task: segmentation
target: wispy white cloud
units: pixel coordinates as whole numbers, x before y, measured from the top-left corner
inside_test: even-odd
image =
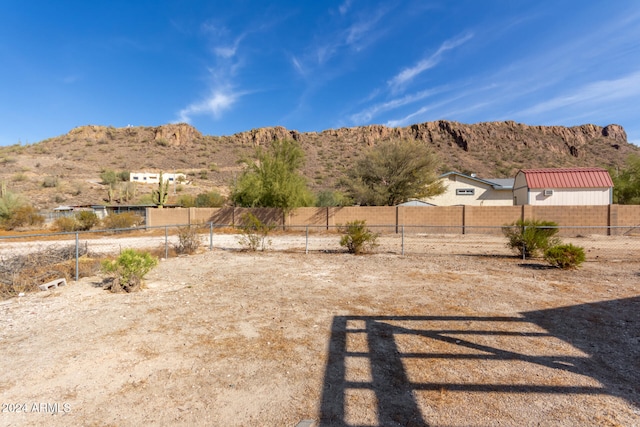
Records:
[[[306,71],[298,59],[294,56],[291,57],[291,62],[298,73],[303,76],[306,76]]]
[[[602,108],[605,103],[627,99],[636,99],[640,94],[640,71],[635,72],[614,80],[604,80],[592,82],[584,85],[562,95],[554,97],[516,113],[519,116],[533,116],[543,114],[561,109],[590,109],[594,108],[598,109]]]
[[[345,0],[338,8],[339,12],[341,15],[345,15],[350,9],[352,4],[352,0]]]
[[[442,43],[436,52],[421,60],[413,66],[405,69],[389,80],[388,85],[394,90],[396,90],[403,86],[425,71],[434,67],[441,61],[443,53],[459,46],[470,40],[474,36],[473,33],[468,33],[449,40]]]
[[[384,112],[390,111],[398,108],[421,100],[431,96],[442,92],[447,89],[444,87],[433,89],[428,89],[385,102],[376,104],[350,116],[352,122],[357,125],[369,122],[376,116]]]
[[[178,112],[176,121],[190,123],[195,116],[206,115],[214,119],[219,119],[225,111],[230,110],[241,96],[247,93],[236,89],[234,82],[236,73],[243,64],[243,60],[238,53],[241,43],[248,33],[243,33],[231,40],[230,33],[225,27],[216,25],[209,21],[202,24],[201,29],[204,34],[211,39],[211,51],[213,55],[213,65],[208,68],[210,79],[209,87],[199,100],[190,104]]]
[[[227,59],[234,57],[242,40],[246,37],[246,32],[236,38],[232,43],[228,44],[224,44],[219,46],[214,46],[213,50],[216,55],[222,58]]]
[[[215,119],[219,118],[223,111],[227,110],[232,107],[232,106],[242,94],[242,93],[232,91],[231,88],[225,87],[221,87],[212,90],[210,94],[204,99],[198,102],[190,104],[185,108],[179,111],[177,122],[191,123],[193,116],[204,115],[209,115]]]
[[[322,38],[324,40],[312,48],[313,56],[318,64],[322,65],[332,58],[345,50],[354,51],[361,51],[377,40],[381,33],[377,29],[382,19],[388,12],[388,8],[380,7],[377,10],[362,14],[354,19],[349,26],[330,32]]]

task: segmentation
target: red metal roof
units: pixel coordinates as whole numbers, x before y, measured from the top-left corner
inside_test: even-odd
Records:
[[[520,170],[524,173],[528,188],[540,189],[547,188],[551,189],[556,188],[604,188],[613,187],[613,183],[609,174],[605,169],[599,168],[551,168],[547,169],[534,169]]]

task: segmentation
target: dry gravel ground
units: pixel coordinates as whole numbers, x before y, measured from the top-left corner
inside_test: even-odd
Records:
[[[135,294],[111,294],[101,289],[98,276],[51,291],[0,302],[0,346],[2,366],[0,373],[0,425],[85,426],[195,425],[218,426],[293,426],[305,419],[322,426],[640,426],[640,262],[589,262],[577,271],[552,270],[539,261],[526,261],[504,255],[459,255],[465,251],[453,248],[448,255],[401,255],[382,252],[358,257],[342,253],[243,252],[215,249],[194,256],[166,259],[147,276],[147,289]]]

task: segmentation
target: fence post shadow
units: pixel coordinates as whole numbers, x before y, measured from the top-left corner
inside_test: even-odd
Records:
[[[378,422],[376,426],[400,426],[425,427],[429,425],[421,412],[418,401],[416,392],[431,391],[512,394],[573,395],[608,395],[622,398],[640,408],[640,349],[637,344],[624,338],[640,336],[639,314],[640,310],[640,296],[623,300],[523,313],[519,316],[337,316],[333,318],[320,405],[319,427],[339,426],[352,427],[363,425],[349,418],[349,410],[354,403],[347,400],[348,394],[365,390],[376,396],[369,403],[374,406]],[[431,360],[437,364],[437,360],[460,361],[461,370],[465,361],[494,362],[516,365],[524,362],[535,365],[539,369],[559,370],[579,376],[588,376],[598,381],[603,386],[587,385],[570,376],[563,385],[551,385],[528,378],[526,384],[516,380],[513,384],[506,384],[488,377],[469,382],[416,381],[408,376],[404,363],[410,361]],[[583,351],[588,356],[567,354],[533,355],[525,347],[521,350],[483,343],[483,337],[525,337],[544,340],[557,338]],[[430,353],[428,347],[408,353],[403,352],[396,339],[397,335],[414,336],[446,344],[453,350]],[[593,309],[611,313],[609,323],[592,337],[588,333]],[[371,375],[369,380],[354,379],[347,359],[367,360]],[[622,328],[613,320],[620,311],[627,328]],[[366,343],[366,348],[353,344],[353,336]],[[512,324],[507,331],[499,325]],[[481,325],[480,329],[468,326],[472,324]]]

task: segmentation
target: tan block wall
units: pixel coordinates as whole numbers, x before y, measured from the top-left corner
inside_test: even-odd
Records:
[[[217,225],[237,225],[245,212],[251,212],[263,222],[280,226],[288,225],[294,228],[309,225],[334,228],[335,226],[356,220],[365,220],[369,226],[383,225],[388,227],[376,228],[376,231],[395,232],[404,225],[407,232],[462,233],[491,233],[490,227],[496,228],[511,223],[521,218],[543,220],[557,222],[560,226],[587,227],[602,227],[593,229],[581,228],[563,231],[563,235],[590,234],[607,234],[606,226],[629,226],[628,230],[619,229],[620,234],[628,233],[636,229],[640,234],[640,205],[628,206],[613,205],[609,206],[526,206],[466,206],[416,207],[411,206],[391,207],[300,208],[293,211],[285,217],[280,209],[264,208],[183,208],[146,209],[147,226],[184,225],[211,222]],[[473,227],[488,227],[483,229]]]
[[[536,219],[556,222],[561,226],[608,226],[608,206],[531,206],[531,218]]]
[[[620,227],[622,228],[615,228],[611,230],[611,234],[616,235],[632,235],[636,236],[640,235],[640,206],[634,205],[611,205],[610,221],[610,225]]]
[[[304,207],[296,209],[287,215],[286,220],[286,226],[291,226],[291,227],[311,225],[314,226],[327,226],[329,208],[323,207]]]
[[[616,214],[617,220],[615,225],[612,220],[612,225],[640,227],[640,206],[636,205],[612,205],[612,214]]]
[[[609,206],[531,206],[531,216],[524,216],[528,218],[556,222],[559,226],[576,227],[582,226],[591,227],[603,227],[601,228],[573,228],[561,229],[559,235],[562,236],[572,236],[598,234],[608,234],[607,226],[609,225]]]
[[[211,222],[211,218],[214,218],[220,212],[222,208],[189,208],[190,218],[191,224],[201,224]]]
[[[328,222],[329,226],[335,226],[342,225],[357,220],[365,220],[367,225],[371,226],[386,225],[391,225],[391,227],[373,227],[374,231],[379,232],[395,232],[396,218],[396,207],[368,207],[333,207],[329,209],[329,215]]]
[[[180,208],[164,208],[160,209],[156,208],[146,208],[146,225],[150,227],[155,226],[180,225],[189,224],[189,210]]]
[[[491,234],[502,235],[502,226],[513,223],[522,218],[522,208],[519,206],[464,206],[464,222],[466,234]]]
[[[399,224],[408,226],[417,225],[450,226],[461,226],[463,217],[463,207],[459,206],[420,207],[412,206],[404,206],[399,208],[398,214]]]
[[[479,207],[475,206],[465,206],[464,210],[465,212],[465,226],[501,226],[512,223],[522,218],[522,208],[518,206],[483,206]]]

